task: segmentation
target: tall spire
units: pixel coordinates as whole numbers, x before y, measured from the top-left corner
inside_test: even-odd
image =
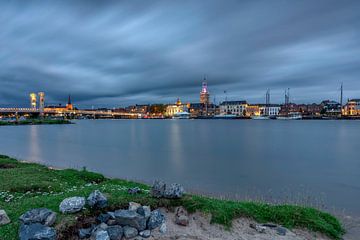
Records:
[[[68,99],[68,103],[70,106],[71,102],[71,95],[69,93]]]

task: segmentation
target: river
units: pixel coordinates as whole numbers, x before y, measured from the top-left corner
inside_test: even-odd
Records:
[[[225,198],[263,200],[274,202],[285,202],[305,204],[317,207],[333,212],[343,212],[360,216],[360,121],[330,121],[230,120],[81,120],[71,125],[4,126],[0,127],[0,153],[22,159],[62,168],[83,168],[102,173],[107,176],[141,181],[150,183],[156,179],[183,184],[190,191]]]

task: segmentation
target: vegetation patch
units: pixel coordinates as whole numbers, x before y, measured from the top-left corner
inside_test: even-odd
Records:
[[[181,199],[174,200],[151,198],[149,191],[149,186],[129,181],[116,179],[108,179],[99,174],[89,172],[84,169],[79,171],[70,169],[62,170],[56,170],[37,164],[20,162],[5,156],[0,156],[0,164],[13,164],[15,168],[0,169],[0,209],[4,209],[12,221],[11,223],[0,227],[0,239],[14,240],[18,238],[19,216],[30,209],[44,207],[48,208],[58,213],[57,224],[62,239],[68,239],[79,226],[86,226],[86,220],[99,213],[86,210],[77,215],[64,215],[59,213],[59,204],[65,198],[75,196],[87,196],[93,191],[97,189],[108,196],[109,204],[109,210],[113,210],[127,207],[130,201],[137,202],[143,205],[148,205],[153,209],[160,207],[173,208],[177,206],[184,206],[189,212],[200,211],[211,214],[213,223],[217,223],[230,227],[233,219],[239,217],[249,217],[261,223],[266,223],[270,222],[282,225],[288,228],[303,228],[323,233],[335,239],[340,239],[344,231],[339,221],[331,215],[313,208],[289,205],[274,205],[258,202],[252,202],[230,201],[189,194]],[[132,195],[127,192],[130,187],[138,187],[142,190],[140,194]]]

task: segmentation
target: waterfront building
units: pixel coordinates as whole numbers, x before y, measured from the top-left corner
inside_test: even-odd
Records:
[[[175,104],[170,104],[166,106],[165,116],[166,115],[168,117],[172,117],[176,114],[184,112],[187,112],[187,105],[182,103],[180,100],[180,98],[178,98]]]
[[[329,100],[325,100],[321,102],[321,104],[323,107],[322,113],[329,116],[337,116],[342,114],[342,108],[341,104],[335,101]]]
[[[277,104],[259,104],[260,115],[265,116],[278,116],[280,112],[281,108],[281,106]]]
[[[360,99],[350,99],[344,107],[342,113],[346,116],[360,116]]]
[[[243,116],[251,117],[254,116],[260,116],[260,114],[261,114],[259,105],[252,104],[248,104],[246,108],[245,109],[245,113],[244,111]]]
[[[245,101],[225,101],[220,104],[220,115],[232,114],[234,115],[241,116],[245,116],[246,114],[246,109],[248,105],[249,104]]]
[[[126,112],[131,113],[137,114],[146,115],[149,113],[150,109],[150,105],[146,104],[141,104],[143,105],[135,104],[137,105],[132,105],[125,108],[126,110]]]
[[[216,113],[217,106],[216,105],[211,103],[207,105],[206,105],[203,103],[189,103],[187,106],[189,112],[192,118],[202,117],[209,116],[214,116]]]
[[[207,83],[205,78],[204,77],[204,82],[202,84],[202,89],[200,93],[200,103],[204,104],[205,105],[206,105],[210,104],[210,94],[207,88]]]

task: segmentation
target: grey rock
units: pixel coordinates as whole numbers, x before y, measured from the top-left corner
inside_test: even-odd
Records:
[[[114,212],[107,212],[107,214],[109,214],[111,218],[111,219],[115,219],[115,217]]]
[[[123,235],[123,228],[121,226],[117,225],[113,226],[108,227],[106,231],[108,232],[110,239],[111,240],[121,240],[121,239]]]
[[[87,201],[88,205],[92,208],[104,208],[108,205],[108,201],[105,195],[100,192],[99,190],[96,190],[92,192],[87,199]]]
[[[117,222],[119,225],[124,226],[129,225],[127,226],[133,227],[140,231],[144,230],[146,227],[146,221],[145,217],[139,214],[134,211],[124,210],[116,210],[114,214]]]
[[[71,197],[63,200],[60,204],[59,208],[62,213],[74,213],[78,212],[82,210],[85,204],[85,198],[83,197]]]
[[[164,197],[166,185],[164,182],[160,181],[156,180],[158,181],[155,181],[151,189],[151,195],[154,197],[160,198]]]
[[[114,219],[110,219],[106,222],[108,226],[112,226],[117,225],[117,221]]]
[[[153,197],[160,198],[167,198],[174,199],[181,198],[185,192],[183,186],[179,184],[175,183],[168,185],[161,181],[155,181],[151,189],[151,194]]]
[[[36,209],[33,209],[21,215],[19,219],[21,223],[25,224],[38,223],[48,226],[51,226],[55,223],[56,219],[56,213],[48,209],[44,208],[40,208]]]
[[[181,205],[180,207],[177,207],[175,211],[175,223],[178,225],[184,226],[188,226],[189,224],[189,220],[188,213],[185,208],[184,209]]]
[[[123,231],[125,238],[128,238],[126,239],[136,237],[138,234],[138,230],[135,228],[127,226],[123,227]]]
[[[19,239],[22,240],[55,240],[56,238],[56,232],[54,228],[43,225],[39,223],[35,223],[33,224],[22,224],[19,231]]]
[[[151,235],[151,231],[149,230],[145,230],[143,231],[142,231],[138,234],[142,237],[145,238],[149,238]]]
[[[80,239],[88,238],[90,237],[92,232],[92,228],[82,228],[84,229],[79,229],[79,234],[78,234]]]
[[[142,206],[137,209],[137,213],[143,216],[147,219],[150,217],[151,212],[151,208],[148,206]]]
[[[111,217],[112,216],[107,213],[102,213],[104,214],[100,214],[96,219],[97,222],[102,223],[106,223]]]
[[[110,238],[107,231],[99,229],[100,230],[98,230],[92,234],[91,239],[92,240],[110,240]]]
[[[258,232],[261,233],[265,233],[266,229],[266,228],[265,226],[253,223],[252,224],[251,222],[250,227],[254,229]]]
[[[161,224],[159,229],[160,233],[165,234],[167,230],[167,226],[165,222]]]
[[[175,183],[174,183],[169,186],[167,185],[165,190],[164,197],[167,198],[175,199],[180,198],[182,197],[185,191],[184,190],[183,186],[179,184]]]
[[[283,227],[279,226],[275,228],[276,231],[278,235],[283,236],[285,236],[287,232],[287,229]]]
[[[165,222],[165,216],[159,211],[161,210],[155,210],[151,212],[147,225],[148,229],[152,230],[158,227],[163,223]]]
[[[133,195],[138,194],[142,192],[140,188],[138,187],[132,187],[134,188],[129,188],[128,191],[128,193]]]
[[[142,206],[138,203],[134,202],[129,202],[129,206],[128,210],[131,211],[138,211],[136,210]]]
[[[11,221],[6,212],[4,211],[6,210],[0,210],[0,226],[3,225],[5,225],[11,222]]]
[[[102,223],[98,225],[97,228],[100,229],[105,230],[109,227],[108,226],[106,223]]]

